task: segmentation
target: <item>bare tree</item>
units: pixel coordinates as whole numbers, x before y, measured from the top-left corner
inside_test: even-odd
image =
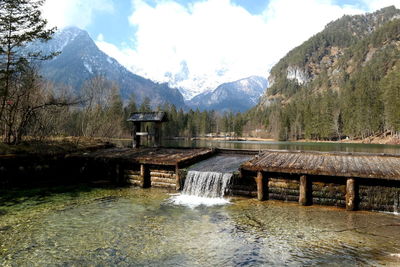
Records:
[[[118,87],[115,83],[109,81],[103,77],[99,76],[87,81],[84,85],[82,90],[85,103],[81,116],[81,132],[83,136],[90,137],[117,137],[121,135],[123,130],[122,125],[123,127],[123,106]]]
[[[57,96],[52,88],[47,87],[35,68],[28,64],[19,66],[18,71],[10,84],[8,94],[8,99],[3,110],[3,119],[5,127],[5,142],[16,144],[21,141],[23,136],[27,134],[29,127],[33,124],[41,122],[39,118],[44,111],[58,107],[64,107],[76,104],[78,101],[69,97],[61,96]]]

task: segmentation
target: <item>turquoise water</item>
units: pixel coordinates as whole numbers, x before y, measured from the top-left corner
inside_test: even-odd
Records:
[[[274,266],[327,265],[331,266],[400,265],[400,216],[373,212],[347,212],[341,209],[315,206],[302,207],[297,204],[271,201],[259,202],[253,199],[235,198],[230,200],[230,204],[193,208],[172,204],[170,192],[164,190],[127,188],[96,188],[82,186],[74,187],[0,192],[0,266],[86,266],[100,265],[139,266]]]

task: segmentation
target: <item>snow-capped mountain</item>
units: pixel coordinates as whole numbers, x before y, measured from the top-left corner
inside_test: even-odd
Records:
[[[102,76],[111,81],[114,81],[120,88],[121,95],[124,100],[128,99],[133,93],[137,102],[142,102],[145,97],[149,97],[153,106],[167,102],[172,103],[179,107],[184,107],[184,101],[180,92],[176,89],[171,88],[166,84],[155,83],[150,80],[134,74],[121,65],[113,58],[107,55],[98,48],[87,32],[75,27],[69,27],[58,32],[54,35],[53,39],[46,43],[37,43],[33,45],[48,54],[57,51],[61,52],[61,54],[48,61],[44,61],[40,67],[42,75],[46,78],[58,84],[70,85],[78,94],[85,81],[98,76]]]
[[[202,93],[187,101],[187,105],[192,108],[198,108],[201,110],[210,110],[225,111],[242,112],[247,110],[254,106],[258,103],[260,97],[268,87],[268,82],[265,78],[257,76],[253,76],[236,81],[222,84],[212,91]]]

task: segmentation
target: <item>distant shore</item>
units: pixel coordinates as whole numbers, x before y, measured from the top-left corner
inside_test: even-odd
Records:
[[[292,140],[288,140],[288,142],[305,142],[328,143],[345,143],[352,144],[350,143],[361,144],[375,144],[396,145],[400,145],[400,138],[392,137],[371,137],[363,139],[344,139],[335,141],[329,140],[318,140],[308,139]],[[278,142],[278,140],[270,138],[245,137],[234,137],[236,138],[230,137],[196,137],[191,140],[198,140],[221,141],[248,141],[271,142]]]
[[[91,150],[111,146],[111,143],[116,145],[115,141],[130,141],[132,138],[97,138],[75,137],[53,137],[43,140],[27,140],[18,145],[8,145],[0,142],[0,155],[15,154],[48,154],[69,153],[84,150]],[[308,142],[317,143],[335,143],[358,144],[371,144],[394,145],[400,145],[400,138],[387,136],[385,137],[371,137],[363,139],[344,139],[336,141],[313,140],[309,139],[295,140],[290,140],[287,142],[295,142],[304,143]],[[278,140],[270,138],[244,137],[195,137],[190,140],[222,141],[242,141],[265,142],[278,142]],[[182,139],[186,139],[182,137],[178,137],[174,140]]]

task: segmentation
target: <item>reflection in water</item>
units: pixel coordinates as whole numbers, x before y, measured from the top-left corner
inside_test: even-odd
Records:
[[[4,211],[0,221],[0,265],[96,265],[183,266],[245,266],[264,265],[268,266],[331,265],[344,266],[353,265],[378,265],[383,264],[394,265],[399,264],[400,259],[395,256],[400,253],[400,217],[390,214],[366,212],[349,212],[339,209],[313,206],[309,207],[302,207],[296,204],[270,201],[260,202],[252,199],[234,198],[229,205],[207,207],[201,206],[193,209],[172,204],[166,191],[158,189],[97,189],[74,194],[66,193],[59,193],[43,196],[40,201],[36,198],[26,198],[22,201],[4,202]]]
[[[303,150],[326,151],[362,152],[377,153],[400,154],[400,146],[398,145],[365,144],[335,143],[311,142],[289,142],[267,141],[219,141],[197,140],[164,140],[163,145],[171,147],[215,147],[229,149],[246,149],[257,150],[268,149],[291,150]]]
[[[367,144],[337,143],[311,142],[298,142],[276,141],[224,141],[196,140],[163,140],[162,145],[166,147],[213,147],[229,149],[242,149],[259,150],[268,149],[291,150],[301,150],[326,151],[360,152],[375,153],[400,154],[400,145]],[[119,146],[123,146],[127,147],[131,146],[131,140],[114,140],[113,142]]]

